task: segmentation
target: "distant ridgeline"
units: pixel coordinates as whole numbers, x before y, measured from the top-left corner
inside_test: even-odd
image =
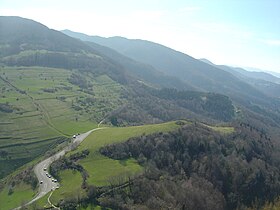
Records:
[[[197,89],[175,77],[165,75],[149,65],[135,61],[109,48],[93,43],[86,43],[49,28],[37,22],[19,17],[0,17],[0,77],[0,117],[1,121],[0,132],[0,179],[24,164],[45,153],[49,153],[58,145],[68,140],[67,138],[78,132],[83,132],[91,129],[100,121],[105,118],[105,122],[116,126],[135,125],[160,122],[172,120],[189,118],[214,123],[222,121],[228,122],[235,118],[234,108],[230,98],[218,94],[197,92]]]
[[[103,119],[105,123],[116,126],[136,125],[161,122],[180,119],[189,119],[210,123],[231,123],[235,121],[249,122],[256,128],[260,128],[272,135],[278,135],[280,121],[279,98],[272,97],[249,83],[218,67],[204,63],[189,56],[158,44],[140,40],[130,40],[118,37],[110,39],[99,38],[82,41],[46,27],[38,22],[18,17],[0,17],[0,76],[0,118],[6,125],[0,127],[0,149],[5,157],[0,157],[0,178],[49,150],[53,149],[59,144],[76,132],[83,132],[90,129]],[[13,152],[14,148],[23,153]],[[274,86],[276,94],[278,86]]]

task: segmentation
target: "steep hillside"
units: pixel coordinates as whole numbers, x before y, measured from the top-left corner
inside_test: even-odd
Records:
[[[274,70],[270,70],[272,71],[257,68],[251,67],[244,67],[244,69],[250,72],[264,72],[274,76],[275,77],[280,78],[280,74],[278,70],[277,72],[275,68],[275,72]]]
[[[237,68],[221,65],[219,65],[215,66],[234,75],[241,80],[248,83],[256,89],[271,97],[274,97],[279,98],[280,96],[280,79],[269,74],[268,73],[258,72],[252,73],[254,72],[249,72],[241,68]]]
[[[250,104],[251,101],[256,101],[260,103],[266,104],[267,96],[250,85],[237,78],[230,73],[208,64],[193,58],[185,54],[156,43],[142,40],[132,40],[120,37],[103,38],[95,36],[89,36],[67,30],[64,31],[64,33],[82,40],[94,42],[111,48],[137,61],[149,64],[158,70],[165,73],[165,74],[179,78],[183,81],[199,90],[209,92],[216,92],[228,95],[229,96],[242,103]]]
[[[152,84],[158,85],[162,87],[173,88],[187,90],[195,90],[195,88],[179,79],[179,78],[168,76],[152,67],[150,65],[138,62],[130,58],[125,56],[110,48],[103,46],[97,44],[93,42],[86,42],[88,45],[97,51],[101,54],[121,64],[126,70],[126,71],[130,73],[135,77],[143,80],[149,82],[150,85],[154,85]]]
[[[79,53],[84,51],[87,52],[92,52],[92,49],[81,42],[73,41],[73,38],[72,38],[54,30],[52,30],[41,24],[37,22],[32,20],[19,17],[0,16],[0,26],[1,30],[0,37],[0,42],[1,50],[0,57],[17,54],[22,51],[31,50],[46,50],[53,51],[66,52]]]
[[[0,179],[15,169],[39,156],[53,149],[59,144],[67,142],[73,134],[87,131],[97,126],[98,122],[102,120],[107,113],[116,109],[125,103],[125,99],[121,99],[123,86],[116,82],[106,75],[96,76],[92,74],[83,75],[76,71],[70,71],[65,69],[61,69],[41,67],[0,67],[0,120]]]
[[[280,73],[271,71],[267,71],[268,73],[276,77],[280,78]]]
[[[32,20],[16,17],[0,17],[0,23],[1,27],[0,36],[0,42],[1,50],[0,63],[11,66],[38,66],[71,69],[78,69],[82,71],[90,71],[99,75],[105,73],[118,82],[125,83],[127,82],[127,76],[124,70],[120,65],[110,61],[107,57],[101,56],[89,46],[80,41],[65,35],[58,31],[52,30],[41,24]]]
[[[1,28],[0,37],[0,179],[13,172],[14,173],[0,181],[0,208],[11,209],[34,196],[39,184],[32,172],[34,163],[40,158],[44,158],[66,146],[73,134],[87,131],[97,126],[100,121],[108,127],[93,133],[79,146],[67,154],[51,165],[49,172],[59,180],[60,187],[52,193],[51,198],[47,195],[30,207],[36,209],[41,208],[49,200],[62,209],[74,209],[79,205],[84,207],[88,204],[98,205],[105,208],[120,209],[140,208],[160,209],[168,207],[183,209],[187,206],[193,209],[214,209],[250,206],[257,202],[261,204],[267,200],[273,200],[280,192],[278,167],[280,162],[278,153],[280,116],[279,111],[279,101],[268,96],[232,74],[216,67],[199,61],[189,56],[157,44],[145,41],[120,38],[105,39],[95,37],[100,43],[108,41],[122,52],[91,42],[84,42],[50,29],[34,21],[17,17],[0,17]],[[14,171],[26,163],[30,164],[22,170]],[[173,120],[169,123],[155,124]]]
[[[280,79],[268,73],[264,72],[250,72],[242,68],[236,67],[232,67],[224,65],[216,65],[210,61],[206,59],[199,59],[203,62],[221,69],[232,74],[236,77],[245,82],[249,84],[256,89],[268,96],[273,97],[279,98],[280,96]]]
[[[136,208],[147,209],[163,209],[167,206],[171,209],[229,209],[247,209],[244,207],[253,207],[257,209],[267,201],[271,201],[279,195],[280,185],[279,178],[280,178],[278,165],[273,162],[279,158],[272,156],[273,147],[270,137],[260,131],[255,129],[249,124],[239,124],[234,126],[234,131],[226,134],[221,134],[203,125],[197,124],[187,124],[177,131],[171,132],[167,134],[155,134],[136,138],[132,138],[123,143],[119,143],[106,146],[100,149],[100,153],[116,160],[123,161],[131,157],[136,159],[140,165],[144,166],[146,170],[143,175],[129,181],[125,187],[115,189],[114,193],[108,193],[104,196],[100,196],[99,201],[102,206],[114,209],[132,209]]]
[[[166,74],[179,78],[186,83],[199,90],[207,92],[215,92],[227,95],[235,102],[237,106],[249,112],[251,116],[264,126],[268,125],[273,127],[278,125],[280,122],[280,99],[273,96],[277,96],[277,91],[271,95],[270,90],[276,90],[270,83],[268,89],[266,84],[259,83],[255,88],[253,83],[251,83],[217,67],[195,59],[187,55],[158,44],[142,40],[131,40],[120,37],[105,38],[94,36],[88,36],[84,34],[76,33],[68,30],[63,32],[80,39],[97,43],[111,48],[133,59],[147,64]]]
[[[178,94],[176,89],[192,89],[192,87],[175,78],[171,78],[156,71],[153,67],[136,62],[110,49],[91,43],[85,43],[48,28],[34,21],[17,17],[0,17],[1,28],[0,35],[1,56],[0,61],[0,116],[1,122],[0,131],[0,179],[17,168],[50,150],[55,149],[60,143],[67,142],[72,134],[88,130],[94,127],[104,118],[107,123],[120,126],[160,122],[182,118],[192,118],[210,122],[229,121],[235,117],[234,107],[230,98],[217,94],[182,91],[178,92],[179,98],[166,97],[165,90],[167,94]],[[160,87],[169,87],[162,91]]]
[[[280,83],[280,78],[279,78],[271,73],[266,72],[259,69],[254,71],[249,71],[243,68],[237,67],[233,67],[227,66],[229,67],[233,70],[231,72],[235,75],[236,71],[237,72],[242,75],[248,78],[251,78],[260,80],[264,80],[270,82],[276,83]],[[204,58],[198,60],[208,64],[218,67],[223,67],[226,65],[217,65],[208,60]]]
[[[270,74],[266,72],[254,72],[256,71],[251,72],[246,70],[245,69],[236,67],[235,69],[234,67],[234,70],[244,75],[245,76],[253,78],[267,81],[279,84],[280,82],[280,78],[277,77],[272,75],[273,74]]]

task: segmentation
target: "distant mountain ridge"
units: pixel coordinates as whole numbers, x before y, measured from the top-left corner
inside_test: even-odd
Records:
[[[250,107],[257,105],[262,107],[256,111],[263,112],[263,107],[269,107],[274,110],[278,107],[278,102],[268,96],[261,91],[230,73],[212,65],[197,60],[187,55],[158,44],[142,40],[131,40],[119,37],[108,38],[94,37],[79,34],[74,39],[57,31],[49,29],[45,26],[34,21],[17,17],[1,17],[1,26],[4,32],[0,34],[1,47],[10,50],[1,50],[2,56],[0,60],[3,64],[14,66],[41,66],[71,69],[79,69],[79,71],[90,72],[97,74],[106,74],[114,80],[123,84],[128,83],[141,82],[147,86],[173,88],[185,90],[193,90],[207,92],[213,92],[226,95],[233,99],[239,105]],[[89,40],[93,39],[97,42],[85,42],[77,40],[81,35]],[[8,36],[11,30],[14,34],[13,42]],[[14,25],[18,26],[17,30],[10,26]]]
[[[134,60],[151,65],[158,70],[168,75],[176,77],[200,91],[212,92],[216,92],[234,97],[238,100],[255,100],[265,102],[266,95],[254,88],[250,85],[239,79],[232,74],[214,66],[205,63],[182,53],[169,48],[162,45],[142,40],[132,40],[120,37],[103,38],[96,36],[91,36],[67,30],[61,31],[70,36],[86,41],[90,41],[113,49]]]
[[[87,51],[92,52],[93,50],[82,42],[73,42],[73,38],[65,35],[57,31],[50,29],[42,24],[32,20],[13,16],[0,16],[0,26],[1,30],[0,37],[0,44],[7,44],[2,47],[0,53],[0,57],[11,55],[19,52],[25,50],[31,50],[35,49],[38,50],[43,49],[52,51],[75,52]]]
[[[58,31],[50,29],[42,24],[32,20],[19,17],[0,16],[0,25],[1,29],[0,34],[0,43],[1,47],[0,54],[0,62],[12,66],[37,66],[61,68],[72,69],[78,68],[84,71],[87,71],[91,69],[95,69],[95,72],[106,72],[113,78],[123,83],[127,82],[127,75],[121,66],[113,64],[108,58],[104,57],[102,60],[96,51],[83,42],[68,36]]]
[[[206,59],[199,59],[202,61],[209,64],[228,72],[232,74],[243,81],[249,84],[255,88],[269,96],[279,98],[280,96],[280,79],[268,73],[264,72],[258,72],[248,71],[242,68],[236,67],[232,67],[224,65],[216,65],[210,61]]]
[[[210,65],[211,65],[215,66],[216,65],[209,60],[205,58],[200,58],[202,59],[198,59],[201,61]]]
[[[228,68],[229,67],[236,72],[237,72],[243,75],[251,78],[265,80],[270,82],[279,83],[280,83],[280,77],[279,79],[280,74],[277,76],[273,75],[278,73],[273,72],[270,72],[259,69],[253,68],[245,68],[228,66]],[[203,58],[202,58],[198,60],[208,64],[219,67],[220,66],[226,66],[228,65],[217,65],[207,59]]]
[[[17,17],[10,17],[4,16],[0,18],[1,33],[0,31],[0,46],[1,44],[0,57],[1,61],[5,64],[11,65],[38,66],[55,67],[73,69],[77,68],[86,70],[93,69],[100,72],[104,71],[109,72],[111,76],[119,81],[125,82],[128,76],[136,77],[135,79],[150,81],[150,82],[164,87],[193,90],[196,89],[176,78],[167,76],[145,64],[138,63],[119,54],[111,49],[101,46],[97,44],[89,46],[89,44],[76,39],[54,30],[50,29],[43,25],[33,20]]]
[[[64,141],[68,141],[74,133],[85,131],[97,125],[102,119],[104,123],[116,126],[139,125],[182,119],[191,119],[209,123],[230,122],[235,116],[235,108],[231,99],[227,96],[216,93],[198,92],[190,85],[177,78],[169,76],[157,70],[149,64],[144,64],[127,57],[107,47],[94,43],[81,41],[49,28],[35,21],[18,17],[0,17],[0,99],[0,120],[5,123],[0,126],[0,150],[6,154],[6,158],[0,157],[0,179],[22,165],[45,153],[49,149],[54,147]]]
[[[273,71],[273,70],[271,71],[263,69],[256,68],[252,67],[244,67],[242,68],[248,71],[257,72],[263,72],[268,73],[276,77],[280,78],[280,75],[279,71]]]
[[[268,71],[266,72],[276,77],[280,78],[280,73],[271,71]]]
[[[35,21],[18,17],[0,17],[0,61],[1,77],[11,69],[15,75],[11,77],[6,76],[4,80],[5,84],[9,81],[20,84],[25,69],[32,69],[33,75],[37,75],[38,82],[33,82],[39,86],[45,80],[47,85],[32,92],[28,82],[19,94],[24,95],[29,94],[29,98],[34,107],[39,109],[36,104],[44,94],[49,94],[56,103],[67,105],[68,113],[76,113],[70,120],[77,121],[80,115],[85,115],[93,122],[106,118],[105,122],[115,126],[137,125],[182,119],[190,119],[207,123],[226,123],[242,121],[248,121],[260,130],[266,131],[271,128],[277,130],[280,123],[280,102],[276,98],[270,97],[245,81],[230,73],[215,66],[204,63],[187,55],[158,44],[141,40],[131,40],[118,37],[111,38],[93,37],[96,42],[79,40],[51,29]],[[2,110],[8,111],[4,116],[9,116],[8,109],[16,108],[15,104],[20,105],[21,100],[17,101],[14,97],[10,104],[2,103]],[[53,87],[52,82],[57,78],[52,71],[58,73],[63,80]],[[4,90],[6,95],[1,94],[4,103],[11,96],[8,87]],[[38,69],[42,72],[47,71],[51,74],[48,78],[41,76]],[[11,133],[18,126],[16,122],[11,126],[7,133]],[[75,88],[75,97],[70,94],[71,98],[66,97]],[[59,116],[65,114],[63,110],[57,110]],[[66,95],[61,97],[61,91],[66,91]],[[53,119],[47,119],[47,124]],[[45,119],[47,115],[40,118]],[[16,136],[21,140],[21,136]]]
[[[34,177],[32,172],[34,163],[40,159],[45,158],[65,147],[69,149],[69,142],[73,141],[73,135],[86,132],[102,124],[102,128],[106,128],[80,147],[73,147],[67,155],[51,165],[47,171],[61,182],[53,204],[62,209],[90,208],[131,209],[165,209],[229,209],[258,207],[279,197],[280,191],[279,159],[280,113],[280,100],[264,91],[259,85],[264,81],[244,75],[239,71],[227,66],[217,66],[207,59],[203,62],[164,46],[144,40],[131,40],[120,37],[109,38],[93,37],[78,33],[70,32],[74,38],[51,29],[35,21],[18,17],[0,17],[0,177],[0,204],[14,200],[12,208],[16,205],[23,206],[26,201],[37,193],[41,180]],[[35,209],[44,208],[45,201],[29,206]],[[276,91],[278,87],[276,83],[266,81],[262,84],[276,84],[272,88]],[[151,125],[160,122],[174,121],[160,125]],[[1,179],[18,170],[6,179]],[[84,41],[76,38],[83,37]]]
[[[176,118],[180,116],[179,111],[182,116],[194,116],[205,119],[216,118],[220,118],[219,114],[209,114],[217,110],[209,110],[201,105],[208,102],[207,98],[214,103],[226,101],[230,104],[233,102],[227,97],[223,97],[216,93],[214,95],[206,93],[195,92],[196,98],[194,103],[199,104],[198,109],[186,103],[181,104],[177,103],[177,99],[161,99],[159,95],[154,94],[154,89],[159,90],[163,88],[179,90],[182,90],[185,95],[193,95],[193,92],[189,93],[188,91],[197,89],[177,78],[167,75],[155,69],[150,65],[139,62],[125,56],[105,46],[90,42],[85,42],[51,29],[35,21],[18,17],[0,17],[1,28],[0,35],[0,44],[2,48],[10,49],[8,55],[5,50],[1,50],[2,54],[0,58],[0,63],[9,66],[36,66],[66,69],[74,73],[73,78],[69,78],[74,84],[78,84],[80,88],[87,92],[91,92],[93,88],[88,87],[86,78],[95,77],[106,75],[119,84],[123,85],[122,97],[129,99],[129,105],[126,104],[122,110],[127,110],[129,106],[131,110],[135,110],[137,105],[137,112],[143,113],[135,119],[134,113],[128,113],[122,117],[124,123],[127,118],[134,118],[129,123],[138,123],[167,120]],[[232,111],[233,107],[229,106],[231,110],[230,117],[224,118],[228,120],[233,116]],[[12,33],[14,34],[13,39],[7,36]],[[169,106],[173,106],[175,110],[168,110]],[[156,110],[158,105],[162,110]],[[167,111],[171,112],[163,115]],[[139,106],[142,102],[143,106]]]

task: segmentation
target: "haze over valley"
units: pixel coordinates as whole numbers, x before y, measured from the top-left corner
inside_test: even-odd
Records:
[[[70,1],[61,12],[61,19],[57,18],[57,11],[62,8],[61,2],[54,7],[52,2],[27,2],[29,10],[20,2],[13,4],[4,0],[0,18],[0,210],[21,209],[191,209],[261,210],[280,208],[280,94],[279,59],[279,30],[273,27],[280,19],[275,10],[278,2],[270,0],[265,8],[261,2],[228,1],[219,5],[216,0],[211,4],[203,1],[171,4],[165,0],[159,4],[155,1],[132,4],[124,1],[118,4],[108,0],[116,12],[101,3],[85,1],[83,5]],[[252,33],[240,30],[233,33],[233,28],[241,28],[249,25]],[[257,13],[270,23],[265,24],[261,21],[257,24]],[[46,18],[46,12],[53,7],[53,17]],[[67,12],[77,11],[76,22]],[[249,7],[248,2],[253,3],[249,15],[243,12]],[[108,17],[114,17],[119,21],[117,26],[115,20],[108,23]],[[217,23],[228,20],[228,28]],[[237,8],[241,8],[239,17],[233,15]],[[131,31],[124,27],[124,16]],[[220,29],[220,34],[215,37],[214,29]],[[208,25],[201,22],[209,17]],[[271,14],[264,17],[264,10]],[[268,33],[261,32],[265,27]],[[209,21],[218,21],[215,25]],[[203,32],[209,35],[207,39]]]

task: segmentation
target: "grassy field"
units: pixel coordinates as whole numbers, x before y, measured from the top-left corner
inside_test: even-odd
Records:
[[[115,143],[122,142],[132,137],[139,136],[143,134],[148,134],[156,132],[167,132],[175,129],[179,127],[175,122],[170,122],[168,123],[130,127],[116,128],[107,128],[102,130],[98,130],[94,132],[78,147],[78,151],[81,151],[85,149],[89,149],[90,153],[88,157],[78,162],[85,168],[89,175],[87,182],[96,186],[101,186],[108,185],[115,179],[121,176],[125,179],[125,177],[141,172],[142,168],[134,159],[129,159],[125,161],[120,161],[111,159],[100,154],[99,151],[100,148],[105,145]]]
[[[167,132],[180,127],[173,122],[169,122],[167,123],[159,124],[117,128],[115,127],[106,128],[95,131],[85,139],[79,147],[74,151],[67,154],[69,155],[87,149],[91,150],[89,156],[79,162],[86,170],[89,176],[87,183],[91,185],[100,186],[105,186],[115,182],[124,181],[127,177],[142,172],[142,167],[133,159],[129,159],[122,161],[111,159],[100,154],[99,149],[105,145],[114,143],[123,142],[132,137],[158,132]],[[80,172],[75,172],[71,170],[65,170],[59,173],[60,179],[62,180],[60,189],[56,190],[51,197],[51,201],[55,204],[61,199],[76,199],[83,196],[85,192],[81,189],[82,179]],[[42,207],[48,201],[46,196],[39,200],[37,204]],[[94,209],[99,209],[99,207],[95,207]]]
[[[105,75],[95,76],[91,75],[87,75],[86,79],[92,89],[86,91],[77,85],[70,83],[68,79],[73,75],[77,75],[77,72],[68,70],[37,67],[0,67],[0,74],[0,151],[3,155],[0,156],[0,179],[17,168],[49,150],[75,133],[80,132],[84,132],[96,127],[98,122],[109,112],[121,105],[122,101],[120,95],[123,87]]]
[[[37,67],[0,67],[0,180],[13,171],[52,150],[62,143],[67,142],[74,133],[81,133],[96,127],[99,121],[111,111],[123,105],[126,101],[121,96],[124,87],[105,75],[96,76],[91,74],[81,75],[75,70],[71,70]],[[89,175],[87,183],[97,186],[107,185],[120,177],[124,178],[142,172],[142,167],[133,159],[122,161],[114,160],[101,155],[98,150],[104,145],[126,141],[131,137],[157,132],[166,132],[178,128],[175,122],[161,124],[119,128],[108,128],[93,132],[74,152],[90,149],[90,155],[79,163],[86,169]],[[37,192],[32,190],[31,186],[21,183],[13,187],[13,193],[8,196],[9,182],[7,181],[0,186],[0,210],[18,206],[24,201],[29,200]],[[81,177],[79,173],[72,173],[72,171],[62,171],[60,175],[62,179],[62,188],[53,194],[52,199],[56,202],[61,198],[68,197],[80,187]],[[69,80],[72,77],[81,77],[89,87],[85,89]],[[222,133],[234,132],[231,127],[210,127]],[[46,197],[38,202],[39,207],[46,203]],[[72,188],[65,183],[72,183],[73,179],[76,183]]]
[[[22,205],[23,203],[28,201],[32,199],[32,198],[35,194],[34,193],[31,189],[29,185],[23,184],[21,184],[15,188],[13,193],[10,196],[9,193],[9,188],[7,185],[0,193],[0,210],[6,210],[11,209],[18,206]]]
[[[114,160],[103,156],[101,155],[96,155],[93,160],[89,159],[81,161],[81,165],[88,171],[89,171],[90,176],[87,181],[87,182],[96,186],[102,186],[111,184],[115,184],[120,181],[125,181],[127,180],[129,176],[133,176],[138,173],[142,171],[142,167],[138,164],[136,160],[132,159],[127,160],[123,161]]]
[[[105,186],[125,181],[130,176],[141,173],[143,169],[137,162],[137,161],[132,158],[122,161],[111,159],[100,154],[99,149],[106,145],[125,141],[132,137],[159,132],[169,132],[180,127],[174,122],[169,122],[167,123],[159,124],[117,128],[115,127],[106,128],[95,131],[87,137],[77,149],[68,154],[68,155],[83,151],[84,149],[88,149],[90,152],[86,158],[79,161],[79,164],[81,164],[87,172],[89,176],[87,180],[87,184],[98,186]],[[61,179],[60,188],[53,193],[50,200],[55,204],[59,202],[62,199],[71,199],[75,200],[84,196],[86,192],[81,189],[82,181],[82,177],[79,172],[71,170],[65,170],[58,173]],[[16,200],[24,193],[23,200],[29,200],[34,194],[30,187],[27,186],[23,189],[19,188],[17,193],[13,193],[9,198],[7,188],[1,192],[0,196],[5,200],[9,201]],[[233,128],[229,127],[209,126],[213,129],[220,132],[225,133],[234,132]],[[46,196],[30,206],[30,209],[37,207],[42,207],[46,205],[48,196]],[[14,207],[18,205],[10,203],[6,204]],[[17,203],[21,204],[22,200],[17,202]],[[10,209],[6,207],[2,209]],[[98,210],[98,207],[93,208]]]
[[[78,148],[78,151],[81,151],[85,149],[89,149],[91,151],[91,155],[97,151],[103,146],[109,144],[121,142],[125,141],[130,138],[132,137],[139,136],[145,134],[149,134],[157,132],[167,132],[175,129],[180,127],[173,121],[171,122],[170,122],[159,124],[144,125],[140,126],[124,127],[113,127],[95,131],[86,138]]]
[[[105,75],[96,76],[89,74],[85,78],[90,81],[92,89],[88,91],[75,84],[70,83],[68,79],[72,75],[78,75],[78,72],[71,70],[37,67],[0,67],[0,183],[3,187],[0,186],[0,205],[0,209],[10,209],[10,207],[4,208],[2,203],[15,207],[22,202],[29,199],[35,192],[30,187],[22,183],[13,187],[14,193],[8,196],[8,190],[9,183],[8,179],[3,180],[2,178],[24,165],[52,150],[60,144],[66,141],[75,133],[81,133],[97,127],[98,122],[109,112],[121,105],[123,102],[120,98],[123,87]]]
[[[234,127],[226,126],[212,126],[204,124],[202,125],[206,125],[204,126],[211,128],[213,130],[218,132],[222,134],[230,134],[234,132]]]
[[[83,197],[85,193],[81,188],[82,182],[83,181],[82,178],[81,174],[77,171],[71,170],[64,170],[59,173],[60,179],[61,177],[60,188],[56,190],[55,190],[50,199],[51,202],[54,203],[58,203],[60,199],[61,198],[65,198],[73,200],[79,199],[79,197]]]

